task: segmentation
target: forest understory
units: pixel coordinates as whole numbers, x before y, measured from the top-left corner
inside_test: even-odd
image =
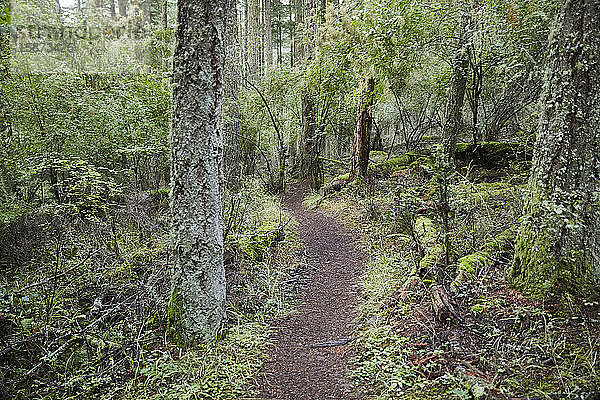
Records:
[[[387,400],[404,399],[600,400],[600,1],[589,0],[0,0],[0,400]]]
[[[387,158],[385,153],[374,154],[373,178],[370,182],[352,183],[327,195],[311,194],[306,199],[304,204],[324,210],[363,235],[361,243],[370,260],[362,277],[359,324],[353,375],[357,388],[366,389],[360,398],[395,399],[481,399],[600,399],[600,375],[597,368],[600,331],[599,297],[578,299],[569,296],[553,297],[540,301],[528,299],[510,286],[506,279],[514,254],[514,239],[522,209],[522,193],[528,170],[527,160],[476,165],[472,161],[458,169],[451,188],[453,209],[452,250],[453,267],[439,273],[441,253],[435,221],[439,218],[435,197],[436,185],[431,162],[427,163],[427,153],[413,152],[412,159],[405,156]]]

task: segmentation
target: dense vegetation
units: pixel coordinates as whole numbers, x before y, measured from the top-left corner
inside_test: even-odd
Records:
[[[364,233],[361,243],[370,257],[361,281],[362,294],[353,378],[365,398],[596,398],[600,385],[597,362],[600,332],[598,290],[598,149],[600,44],[596,2],[589,0],[484,1],[422,0],[315,1],[311,0],[218,1],[225,8],[216,24],[223,40],[222,148],[224,185],[213,187],[223,211],[223,260],[227,283],[226,316],[214,342],[189,347],[172,329],[180,323],[170,279],[181,255],[173,252],[173,217],[179,203],[170,204],[173,169],[171,136],[183,114],[174,102],[173,54],[183,62],[188,52],[175,52],[177,31],[186,24],[173,0],[4,0],[0,5],[0,399],[119,398],[246,398],[256,393],[255,378],[262,365],[273,321],[293,309],[293,271],[303,261],[294,221],[281,207],[281,196],[296,179],[311,183],[304,204],[328,212]]]

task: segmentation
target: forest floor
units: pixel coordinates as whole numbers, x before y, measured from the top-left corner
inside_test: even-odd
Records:
[[[358,293],[358,282],[366,257],[357,249],[358,239],[356,235],[333,218],[320,211],[308,210],[301,204],[307,188],[295,184],[284,199],[284,205],[297,221],[300,237],[304,243],[304,264],[295,274],[294,280],[298,293],[298,304],[296,311],[276,323],[272,346],[268,351],[269,359],[265,364],[259,382],[261,399],[313,399],[352,399],[354,390],[349,375],[350,371],[349,364],[353,357],[352,345]]]

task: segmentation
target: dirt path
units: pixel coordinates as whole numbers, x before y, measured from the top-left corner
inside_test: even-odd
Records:
[[[295,313],[280,321],[275,335],[274,346],[270,351],[271,359],[265,366],[260,381],[262,399],[294,400],[353,399],[353,390],[349,377],[348,363],[352,357],[351,346],[314,347],[323,343],[351,338],[353,334],[353,320],[356,315],[357,282],[365,257],[356,249],[357,237],[335,220],[319,211],[308,211],[302,206],[303,189],[296,186],[284,200],[284,206],[289,209],[298,222],[300,236],[306,247],[307,265],[298,278],[302,284],[299,288],[299,304]]]

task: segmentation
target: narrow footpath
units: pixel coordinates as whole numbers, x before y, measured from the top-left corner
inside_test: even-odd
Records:
[[[299,234],[305,245],[307,264],[297,277],[298,303],[297,310],[286,318],[279,321],[270,353],[270,359],[265,365],[259,381],[261,393],[260,399],[279,400],[319,400],[332,399],[345,400],[354,398],[354,389],[349,378],[349,363],[352,359],[353,321],[356,315],[358,289],[357,284],[365,258],[357,248],[358,237],[334,219],[320,212],[305,209],[302,204],[304,190],[297,185],[284,200],[284,205],[299,223]]]

